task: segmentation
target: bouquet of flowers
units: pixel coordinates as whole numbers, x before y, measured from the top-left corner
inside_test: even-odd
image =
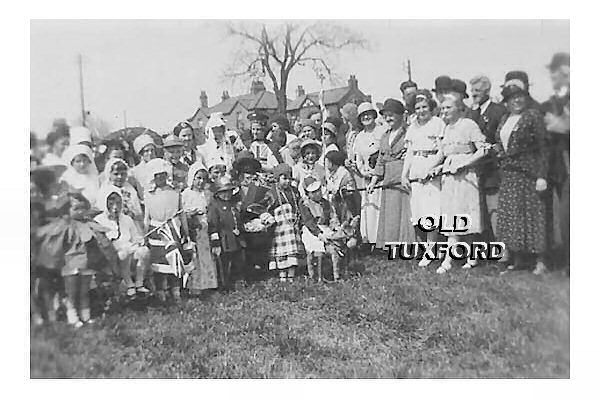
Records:
[[[266,212],[259,215],[260,216],[249,221],[244,225],[246,232],[256,233],[257,232],[264,232],[274,224],[275,220],[273,216]]]

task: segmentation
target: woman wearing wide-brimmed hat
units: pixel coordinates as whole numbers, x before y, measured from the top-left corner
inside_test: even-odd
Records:
[[[405,108],[399,100],[393,99],[386,99],[379,113],[385,118],[388,128],[382,137],[378,157],[374,170],[375,174],[372,178],[367,191],[371,194],[378,183],[385,186],[382,190],[380,211],[376,244],[376,248],[384,248],[386,242],[396,242],[400,241],[411,242],[415,239],[410,220],[410,197],[401,179],[406,152],[406,131]]]
[[[540,112],[530,105],[526,88],[522,82],[515,80],[503,87],[502,94],[510,112],[501,121],[496,135],[500,157],[507,156],[499,161],[501,180],[499,190],[498,219],[498,240],[504,242],[513,257],[513,266],[522,266],[527,255],[536,254],[537,261],[534,273],[539,274],[546,270],[543,257],[547,245],[546,204],[543,196],[547,190],[546,178],[548,170],[547,154],[544,146],[546,133],[543,118]]]
[[[376,176],[375,167],[379,152],[381,139],[385,131],[377,126],[376,121],[378,113],[375,107],[371,103],[365,102],[358,107],[358,119],[363,128],[356,137],[354,144],[354,150],[357,172],[361,175],[357,177],[357,186],[360,188],[366,188],[373,176]],[[381,189],[375,189],[370,192],[365,191],[361,192],[361,235],[364,243],[376,244],[380,205]]]

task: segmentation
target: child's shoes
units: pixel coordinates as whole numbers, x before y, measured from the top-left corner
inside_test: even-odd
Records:
[[[79,328],[84,325],[83,324],[79,318],[77,314],[77,311],[73,308],[71,308],[66,311],[67,316],[67,320],[68,324],[73,326],[75,328]]]
[[[82,309],[80,312],[80,318],[81,322],[86,323],[91,323],[95,322],[91,319],[91,313],[89,308],[85,308],[87,309]]]

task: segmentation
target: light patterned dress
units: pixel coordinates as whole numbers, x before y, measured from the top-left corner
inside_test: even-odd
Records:
[[[386,130],[380,127],[377,127],[371,131],[362,130],[357,136],[354,142],[354,153],[356,162],[356,166],[361,176],[356,179],[358,188],[366,188],[375,172],[375,164],[379,150],[381,139]],[[361,191],[361,216],[360,227],[362,239],[364,243],[368,243],[375,244],[377,239],[379,216],[381,197],[381,189],[376,189],[371,193]]]
[[[182,193],[182,204],[184,209],[188,216],[188,224],[193,233],[195,245],[196,256],[194,261],[195,267],[191,272],[191,281],[188,286],[192,294],[198,294],[205,289],[213,289],[218,287],[217,272],[216,264],[211,254],[209,242],[207,212],[208,202],[206,196],[206,192],[193,190],[189,188]]]
[[[464,235],[482,232],[483,227],[479,188],[479,179],[474,169],[466,169],[453,174],[442,176],[441,203],[441,212],[451,223],[456,215],[465,214],[471,216],[471,225],[467,232],[457,233],[451,235]],[[460,118],[456,123],[445,126],[441,147],[442,152],[445,157],[442,172],[449,171],[453,166],[460,167],[469,160],[477,149],[483,146],[486,140],[476,123],[470,119]]]

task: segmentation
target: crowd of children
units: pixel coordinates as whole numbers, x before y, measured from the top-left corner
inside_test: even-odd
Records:
[[[80,127],[52,133],[48,136],[55,142],[70,138],[70,144],[62,153],[39,160],[31,154],[31,210],[32,320],[37,324],[58,319],[56,313],[62,303],[69,324],[78,327],[92,320],[90,292],[110,293],[111,299],[152,299],[159,304],[180,303],[183,294],[194,296],[215,289],[230,290],[251,280],[266,278],[272,271],[283,282],[292,282],[305,268],[309,279],[335,281],[342,279],[347,254],[352,253],[359,242],[358,222],[361,200],[351,174],[344,167],[344,154],[335,148],[324,154],[319,133],[312,122],[300,138],[288,132],[289,128],[281,118],[273,123],[274,129],[267,129],[265,115],[252,115],[252,140],[243,141],[245,135],[227,136],[223,118],[213,114],[200,141],[189,123],[179,124],[162,142],[147,134],[138,135],[132,143],[107,143],[103,160],[98,162],[90,131]],[[130,165],[127,148],[134,149],[138,165]],[[332,274],[325,276],[323,266],[327,259],[332,265]]]

